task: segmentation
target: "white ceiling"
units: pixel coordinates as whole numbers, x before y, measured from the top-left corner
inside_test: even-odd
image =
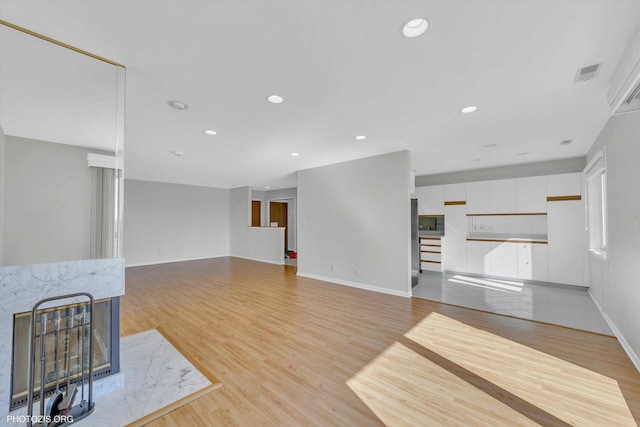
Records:
[[[40,140],[112,151],[116,151],[116,71],[115,67],[5,26],[0,26],[0,122],[5,134]]]
[[[281,188],[295,185],[296,170],[405,149],[411,150],[412,168],[422,175],[584,156],[610,116],[606,96],[616,72],[640,29],[640,1],[133,1],[29,1],[0,0],[0,18],[126,65],[127,84],[125,150],[127,178],[220,187],[245,186]],[[404,39],[400,30],[403,23],[414,17],[426,17],[431,27],[418,39]],[[597,63],[604,64],[596,80],[573,84],[577,68]],[[167,100],[182,100],[191,106],[186,112],[169,109]],[[284,96],[284,104],[270,105],[265,98],[274,93]],[[458,110],[471,104],[480,107],[476,113],[463,115]],[[203,135],[203,129],[217,129],[218,136]],[[559,145],[566,138],[575,141],[570,146]],[[171,155],[172,150],[184,151],[182,158]],[[368,136],[365,141],[353,140],[360,133]]]

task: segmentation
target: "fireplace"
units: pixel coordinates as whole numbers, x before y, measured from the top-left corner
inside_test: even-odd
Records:
[[[93,325],[94,348],[93,361],[93,379],[97,380],[119,372],[119,297],[95,300],[94,313],[90,313],[89,303],[73,303],[62,307],[46,308],[37,311],[36,320],[36,336],[34,354],[39,356],[42,326],[41,319],[46,319],[47,333],[44,337],[44,346],[46,355],[45,372],[45,397],[54,394],[56,390],[56,376],[60,379],[60,389],[64,390],[67,383],[67,374],[70,375],[69,385],[82,383],[80,339],[75,339],[81,335],[80,318],[82,311],[87,312],[87,321]],[[29,338],[31,312],[14,314],[10,411],[27,405],[28,400]],[[33,397],[34,402],[40,398],[41,364],[35,363],[35,385]],[[57,323],[61,325],[59,333],[55,333]],[[76,325],[70,330],[66,330],[69,324]],[[84,361],[85,371],[88,362]],[[56,358],[58,362],[57,368],[55,362]]]

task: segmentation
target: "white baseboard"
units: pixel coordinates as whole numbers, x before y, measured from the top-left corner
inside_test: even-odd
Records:
[[[285,265],[284,260],[281,262],[276,262],[272,260],[262,259],[250,257],[235,255],[229,255],[232,257],[244,259],[254,261],[272,264],[277,265]]]
[[[194,258],[182,259],[159,261],[147,262],[143,263],[125,264],[125,268],[128,267],[136,267],[143,266],[158,265],[170,263],[190,261],[219,258],[227,257],[230,255],[219,255],[215,256],[210,256]]]
[[[352,287],[376,292],[397,296],[408,298],[412,297],[411,292],[405,292],[383,288],[378,287],[355,282],[346,281],[332,278],[304,273],[298,272],[297,276],[314,279],[331,283]]]
[[[591,291],[588,291],[589,294],[594,303],[602,315],[605,321],[608,325],[616,337],[627,354],[638,371],[640,372],[640,358],[634,351],[622,334],[613,321],[603,309],[596,299],[592,295]]]

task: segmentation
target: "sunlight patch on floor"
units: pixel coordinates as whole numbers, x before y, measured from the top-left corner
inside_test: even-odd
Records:
[[[538,424],[433,362],[400,343],[395,342],[370,363],[348,380],[347,384],[351,389],[377,416],[385,425],[486,425],[533,426]]]
[[[463,323],[437,313],[431,313],[404,336],[435,353],[543,411],[571,425],[597,425],[636,426],[635,422],[616,381],[605,376],[493,334],[469,326]]]
[[[483,279],[474,277],[459,275],[454,275],[449,281],[451,282],[490,289],[499,291],[512,292],[521,292],[523,288],[523,283],[517,282],[494,279]]]

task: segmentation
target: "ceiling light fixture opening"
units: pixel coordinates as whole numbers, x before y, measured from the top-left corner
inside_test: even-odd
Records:
[[[299,153],[295,152],[290,153],[290,155],[294,157],[300,156],[299,155]]]
[[[474,106],[469,106],[461,109],[460,112],[464,114],[472,113],[478,110],[478,107]]]
[[[355,136],[355,140],[361,141],[366,139],[366,136],[364,135],[357,135],[359,136]]]
[[[268,101],[273,104],[279,104],[283,103],[284,99],[282,96],[277,95],[273,94],[275,95],[269,95],[267,98]]]
[[[188,104],[185,103],[181,101],[173,100],[171,100],[166,103],[170,106],[170,107],[179,110],[186,110],[189,108]]]
[[[206,129],[208,130],[204,130],[204,133],[208,135],[214,136],[217,135],[217,131],[213,130]]]
[[[477,158],[472,160],[475,162],[478,162],[483,160],[481,158]]]
[[[520,152],[522,153],[518,153],[515,155],[520,156],[524,156],[530,154],[527,152]]]
[[[268,186],[263,187],[266,189],[270,189],[272,187]]]
[[[493,148],[497,147],[497,144],[487,144],[482,147],[486,148]]]
[[[176,156],[180,157],[184,155],[184,152],[182,151],[174,150],[170,152],[175,156]]]
[[[570,139],[569,140],[565,140],[561,141],[560,145],[569,145],[574,141]]]
[[[425,33],[429,25],[427,21],[423,18],[414,18],[405,23],[402,29],[402,34],[407,38],[415,38],[420,36]]]

